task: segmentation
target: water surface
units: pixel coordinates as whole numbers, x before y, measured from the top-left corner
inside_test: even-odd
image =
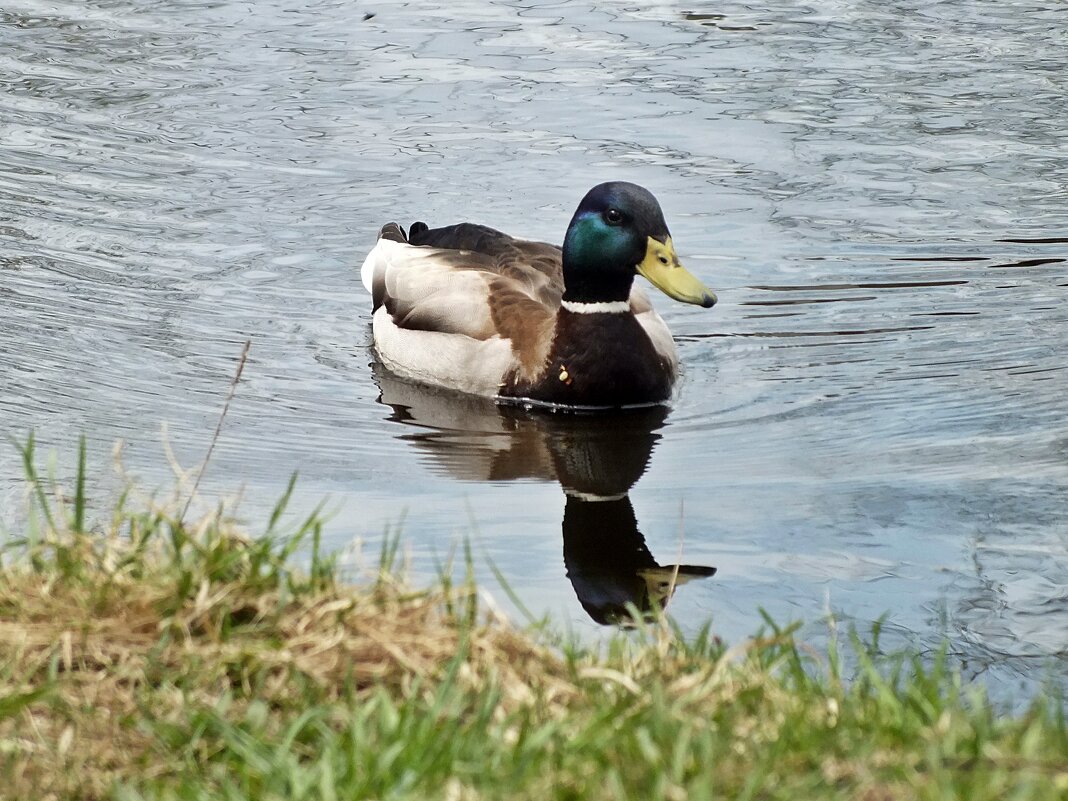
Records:
[[[0,14],[0,428],[18,438],[30,429],[61,454],[57,474],[69,475],[75,439],[84,431],[99,464],[121,437],[127,466],[148,488],[173,485],[160,430],[186,469],[200,463],[245,338],[252,353],[203,487],[209,495],[243,489],[242,515],[261,522],[295,470],[301,475],[295,513],[328,499],[330,544],[375,551],[385,532],[401,526],[416,575],[429,575],[464,536],[473,536],[486,586],[495,562],[528,608],[590,635],[618,600],[656,593],[664,565],[717,568],[679,588],[670,609],[687,629],[708,619],[729,640],[753,633],[765,608],[777,621],[807,620],[806,636],[820,640],[827,611],[865,628],[885,614],[890,641],[934,648],[945,636],[968,670],[1006,697],[1024,697],[1047,677],[1068,678],[1068,373],[1068,266],[1068,75],[1059,9],[1031,2],[837,3],[432,2],[13,0]],[[393,384],[375,372],[369,345],[369,302],[355,271],[384,221],[483,222],[526,237],[556,241],[588,186],[610,178],[640,182],[659,196],[682,258],[722,299],[711,311],[655,300],[677,337],[685,372],[675,404],[663,417],[593,425],[514,415]],[[23,489],[16,450],[0,449],[0,496],[7,525],[17,522]],[[94,489],[104,498],[122,482],[103,470]],[[620,495],[598,514],[587,495]]]

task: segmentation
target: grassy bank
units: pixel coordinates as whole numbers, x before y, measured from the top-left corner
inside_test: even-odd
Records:
[[[345,584],[318,546],[319,522],[313,518],[294,531],[280,532],[281,505],[263,532],[238,532],[221,512],[183,523],[173,506],[126,500],[89,530],[81,478],[65,502],[35,474],[31,449],[25,454],[36,513],[25,537],[8,545],[0,589],[0,793],[9,798],[436,799],[944,799],[1068,799],[1068,730],[1060,700],[1039,698],[1025,715],[1000,715],[938,660],[923,662],[909,655],[875,657],[873,648],[854,641],[859,671],[845,680],[835,654],[810,654],[785,631],[773,630],[728,648],[708,634],[685,642],[665,625],[593,653],[519,630],[480,608],[474,588],[444,580],[433,588],[413,589],[384,572],[358,585]]]

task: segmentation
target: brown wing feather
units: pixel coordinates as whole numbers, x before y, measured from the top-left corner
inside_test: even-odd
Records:
[[[523,379],[532,380],[542,372],[547,362],[551,348],[556,320],[556,310],[533,298],[514,282],[502,277],[490,281],[489,307],[494,326],[501,336],[510,340],[519,363],[517,369]]]
[[[482,342],[498,337],[509,342],[514,359],[513,368],[518,375],[531,382],[544,370],[551,348],[563,288],[561,248],[548,244],[515,239],[486,226],[463,224],[434,230],[415,222],[406,238],[401,227],[392,224],[383,228],[372,278],[373,293],[398,329],[460,335]]]
[[[480,260],[476,269],[487,269],[522,286],[531,297],[554,309],[558,307],[563,290],[562,252],[559,247],[548,243],[517,239],[497,230],[481,225],[466,223],[429,230],[417,222],[412,227],[411,245],[426,245],[446,250],[470,252],[487,258],[490,263]]]
[[[516,242],[516,247],[498,257],[498,269],[501,276],[512,280],[522,285],[530,296],[554,311],[559,307],[563,292],[562,263],[560,248],[543,243],[529,242]]]
[[[495,334],[511,341],[521,374],[532,379],[544,368],[550,350],[556,315],[563,292],[561,248],[550,244],[516,239],[492,228],[467,223],[432,230],[416,222],[411,227],[410,244],[432,251],[433,268],[452,272],[456,288],[436,287],[418,296],[409,293],[407,303],[387,292],[386,306],[397,325],[409,329],[458,332],[483,339]],[[483,293],[472,292],[473,272],[487,283]],[[423,287],[430,289],[435,282],[428,278]],[[488,304],[488,319],[480,312]]]

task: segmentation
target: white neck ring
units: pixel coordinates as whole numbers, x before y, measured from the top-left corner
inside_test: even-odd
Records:
[[[565,487],[564,491],[566,496],[588,502],[612,502],[621,500],[627,498],[627,493],[608,495],[602,495],[567,489]]]
[[[572,313],[585,314],[612,313],[625,313],[630,311],[630,304],[629,300],[622,301],[600,302],[582,302],[563,300],[561,303],[562,308]]]

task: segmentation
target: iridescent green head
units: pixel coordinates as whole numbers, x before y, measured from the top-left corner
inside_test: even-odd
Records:
[[[716,296],[679,263],[661,208],[653,195],[641,186],[625,182],[611,182],[597,185],[588,192],[579,205],[568,228],[563,245],[564,300],[583,303],[620,301],[628,299],[635,274],[640,273],[666,294],[679,301],[710,307],[716,302]]]

